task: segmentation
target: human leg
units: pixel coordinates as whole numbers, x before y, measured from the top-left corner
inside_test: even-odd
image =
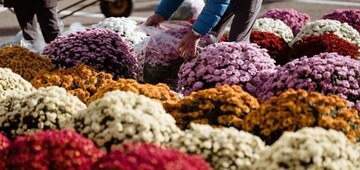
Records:
[[[57,14],[56,7],[47,8],[41,7],[39,8],[37,8],[36,13],[38,20],[44,39],[46,43],[48,43],[55,39],[60,33],[60,31],[58,23],[58,19]]]
[[[14,8],[15,13],[20,27],[22,31],[24,39],[30,41],[30,42],[35,40],[37,36],[37,24],[36,26],[37,21],[35,17],[35,12],[34,8],[27,6],[20,5],[16,5]]]

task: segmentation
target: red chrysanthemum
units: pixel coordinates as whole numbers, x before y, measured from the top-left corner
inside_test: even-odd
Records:
[[[6,168],[20,170],[24,169],[31,170],[60,170],[64,169],[71,170],[75,170],[80,169],[85,170],[90,169],[93,164],[99,158],[105,154],[99,149],[88,139],[70,130],[65,130],[61,131],[55,130],[53,131],[44,131],[33,135],[19,136],[15,140],[9,147],[8,150],[6,164]]]
[[[7,149],[7,148],[10,144],[10,142],[5,136],[0,133],[0,169],[2,169],[0,170],[5,169],[5,153],[6,155],[5,151],[6,153],[5,149]]]
[[[96,162],[92,168],[94,170],[133,170],[137,169],[150,170],[209,170],[211,169],[209,165],[202,157],[193,155],[191,156],[185,153],[172,149],[165,149],[160,147],[153,144],[130,143],[126,143],[121,147],[114,150],[108,154],[99,159],[97,163]]]
[[[287,54],[289,50],[289,47],[285,40],[273,33],[268,32],[256,31],[252,31],[250,39],[251,43],[255,43],[259,45],[259,46],[268,50],[268,54],[276,61],[276,64],[282,65],[286,64],[289,60],[289,58]]]
[[[294,59],[297,58],[304,56],[312,57],[312,56],[325,52],[335,52],[341,55],[346,56],[351,56],[351,58],[356,59],[359,54],[357,46],[343,39],[332,33],[325,33],[318,36],[314,35],[308,36],[302,38],[302,41],[298,41],[293,45],[290,53],[290,57]]]

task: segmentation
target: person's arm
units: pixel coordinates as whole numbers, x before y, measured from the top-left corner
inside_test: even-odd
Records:
[[[155,13],[156,13],[162,16],[166,20],[168,20],[172,15],[180,6],[183,2],[185,0],[161,0],[161,1],[158,7],[156,8]]]
[[[202,11],[199,16],[195,22],[192,26],[193,30],[202,35],[204,35],[210,32],[213,27],[215,27],[217,23],[218,23],[228,7],[230,3],[230,0],[208,0]]]

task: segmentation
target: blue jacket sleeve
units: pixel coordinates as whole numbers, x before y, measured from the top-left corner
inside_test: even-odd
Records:
[[[230,0],[208,0],[202,11],[196,21],[193,25],[192,28],[197,32],[202,35],[209,33],[212,28],[216,26],[217,22],[218,23],[228,7],[230,3]]]
[[[183,2],[185,0],[161,0],[161,1],[158,7],[156,8],[155,13],[157,13],[164,17],[166,21],[167,20],[172,16],[172,15],[180,6]]]

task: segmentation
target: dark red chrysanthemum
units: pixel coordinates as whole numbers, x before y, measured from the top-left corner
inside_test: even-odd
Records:
[[[351,56],[351,58],[356,59],[359,54],[357,46],[343,39],[332,33],[325,33],[318,36],[314,35],[308,36],[302,38],[302,41],[298,41],[293,45],[291,50],[290,51],[290,57],[294,59],[299,58],[303,56],[307,56],[309,57],[325,52],[335,52],[341,55],[346,56]]]
[[[94,165],[92,169],[95,170],[133,170],[137,169],[150,170],[209,170],[211,169],[209,165],[202,157],[193,155],[191,156],[185,153],[172,149],[165,149],[160,147],[153,144],[130,143],[126,143],[121,147],[114,150],[108,154],[99,159]]]
[[[5,136],[0,133],[0,169],[2,169],[0,170],[5,169],[5,158],[6,152],[5,148],[6,150],[10,144],[10,142]]]
[[[282,65],[286,64],[289,60],[288,54],[289,48],[288,44],[286,43],[284,39],[273,33],[268,32],[256,31],[252,31],[250,39],[251,43],[255,43],[259,45],[259,46],[268,50],[268,54],[276,61],[276,64]]]
[[[55,130],[53,131],[45,131],[32,135],[18,136],[13,143],[9,146],[7,154],[6,167],[9,169],[15,169],[19,170],[23,169],[32,170],[61,170],[65,169],[70,170],[75,170],[79,169],[86,170],[90,169],[93,164],[99,158],[105,154],[100,150],[88,139],[70,130],[65,130],[61,131]]]

